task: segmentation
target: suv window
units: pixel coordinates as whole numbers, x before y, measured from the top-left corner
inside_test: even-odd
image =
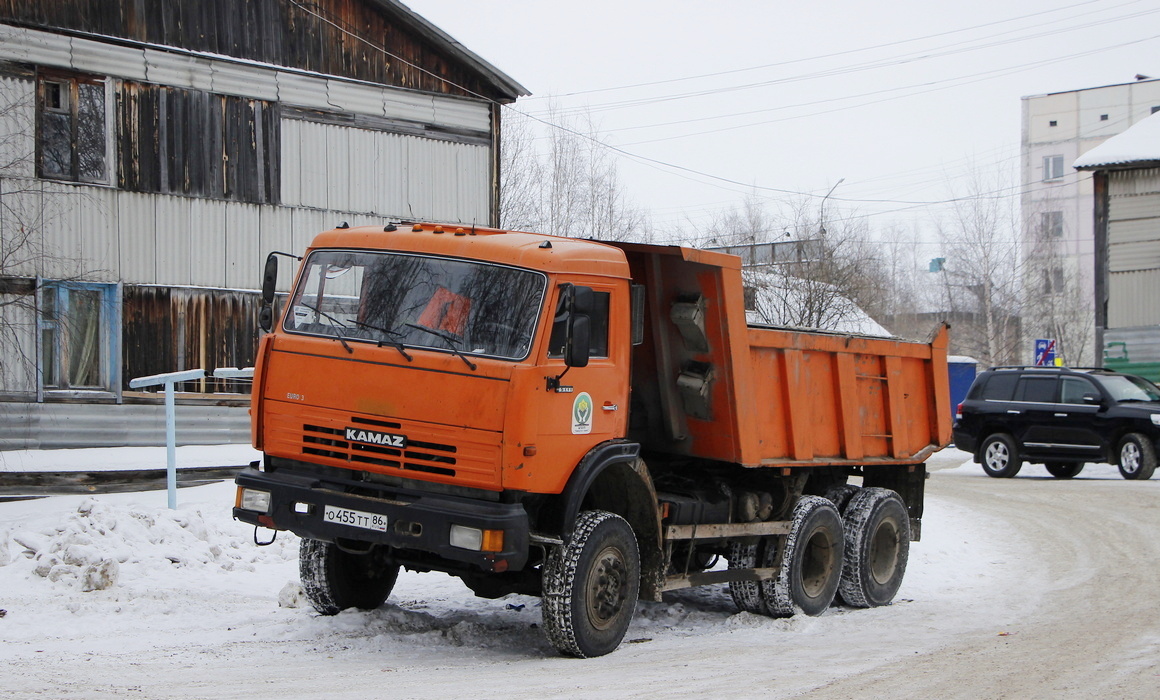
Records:
[[[1015,396],[1016,401],[1047,403],[1056,402],[1056,395],[1057,377],[1034,377],[1026,376],[1020,379]]]
[[[1062,377],[1061,394],[1060,402],[1067,404],[1084,404],[1083,397],[1087,393],[1094,393],[1098,395],[1099,393],[1095,386],[1088,380],[1076,377]]]
[[[1014,394],[1014,389],[1019,377],[1017,374],[1012,373],[1010,374],[995,374],[991,376],[984,387],[983,393],[985,400],[1006,401],[1011,400]]]

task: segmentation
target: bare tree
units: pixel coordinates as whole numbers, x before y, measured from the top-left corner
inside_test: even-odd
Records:
[[[959,197],[948,218],[938,224],[946,255],[942,275],[945,308],[949,309],[955,320],[955,331],[952,335],[952,351],[969,355],[988,365],[1011,364],[1019,362],[1021,297],[1021,262],[1017,220],[1010,198],[989,194],[1001,191],[1002,187],[987,184],[978,176],[971,182],[968,192]]]
[[[501,225],[565,236],[611,240],[641,240],[649,237],[646,215],[628,201],[613,155],[588,115],[566,116],[553,108],[543,122],[533,123],[533,119],[513,110],[506,112],[503,136],[500,195]]]
[[[1055,355],[1071,366],[1085,366],[1099,360],[1094,353],[1095,316],[1091,294],[1090,271],[1080,268],[1078,256],[1069,255],[1066,248],[1071,235],[1061,211],[1054,210],[1049,202],[1041,202],[1040,210],[1031,212],[1029,220],[1025,222],[1024,271],[1024,325],[1025,347],[1030,347],[1031,338],[1050,338],[1056,341]]]

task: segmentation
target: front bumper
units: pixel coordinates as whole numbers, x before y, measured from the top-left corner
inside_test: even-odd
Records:
[[[515,571],[522,569],[528,559],[529,529],[527,513],[521,504],[501,503],[393,487],[379,487],[366,493],[347,493],[343,484],[327,482],[318,476],[287,471],[266,472],[250,467],[239,473],[235,480],[237,486],[265,491],[271,494],[269,511],[265,513],[234,507],[233,514],[237,520],[269,528],[290,531],[302,537],[326,541],[352,541],[387,545],[395,549],[426,553],[449,561],[468,564],[488,572]],[[452,524],[483,530],[504,530],[502,550],[497,552],[480,552],[450,545],[450,533]],[[388,520],[386,532],[324,520],[326,505],[383,516]]]

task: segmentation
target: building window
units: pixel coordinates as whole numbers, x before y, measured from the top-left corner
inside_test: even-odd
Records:
[[[44,281],[39,290],[39,313],[38,322],[39,342],[38,365],[41,389],[48,391],[72,390],[93,391],[113,391],[117,384],[116,358],[114,350],[114,328],[118,328],[117,285]]]
[[[1100,117],[1100,121],[1108,121],[1110,115],[1106,114],[1101,114]]]
[[[1063,234],[1063,211],[1050,211],[1041,213],[1040,224],[1040,236],[1043,238],[1062,238]]]
[[[1063,155],[1053,155],[1043,157],[1043,180],[1046,181],[1061,179],[1064,175]]]
[[[1050,120],[1049,122],[1049,126],[1052,127],[1056,127],[1058,124],[1057,120]]]
[[[37,154],[38,175],[43,178],[95,183],[108,183],[108,144],[106,84],[103,78],[48,72],[38,75]]]
[[[1065,282],[1064,275],[1064,270],[1060,267],[1051,267],[1053,268],[1043,270],[1044,279],[1043,290],[1044,294],[1056,294],[1064,291]]]

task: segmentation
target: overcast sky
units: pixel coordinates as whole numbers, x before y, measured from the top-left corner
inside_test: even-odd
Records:
[[[754,192],[776,199],[807,192],[817,202],[841,180],[830,200],[836,210],[867,215],[874,229],[909,220],[924,227],[940,213],[940,207],[921,204],[964,193],[964,177],[1004,169],[1017,176],[1022,97],[1132,81],[1138,73],[1160,78],[1160,0],[977,0],[959,3],[900,0],[882,3],[847,0],[812,3],[740,1],[628,0],[567,3],[545,0],[404,0],[407,5],[530,90],[532,97],[519,99],[514,108],[543,118],[551,101],[559,112],[587,108],[606,140],[629,155],[617,153],[627,195],[662,227],[671,222],[703,221]]]

